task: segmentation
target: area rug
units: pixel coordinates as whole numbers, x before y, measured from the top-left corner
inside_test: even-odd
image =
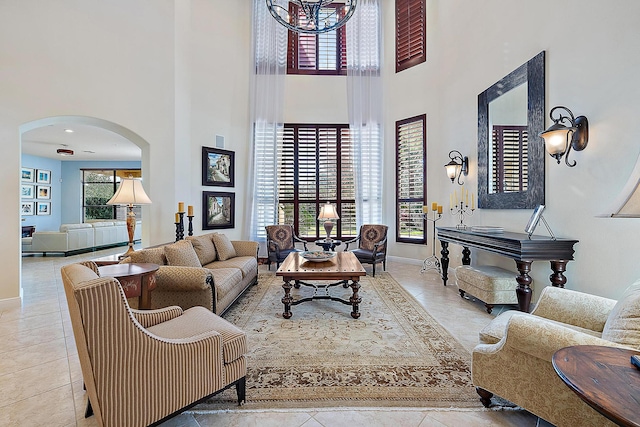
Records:
[[[260,274],[258,285],[249,289],[223,317],[247,332],[248,349],[247,399],[244,409],[347,407],[385,407],[482,408],[470,378],[470,354],[442,327],[387,273],[380,273],[375,277],[362,277],[360,293],[362,300],[359,320],[350,316],[351,306],[328,300],[315,300],[292,306],[292,319],[283,319],[282,279],[272,274]],[[230,389],[194,407],[193,411],[237,409],[235,389]],[[340,297],[348,300],[352,290],[338,286],[331,289]],[[304,286],[299,289],[292,289],[292,295],[297,299],[314,291]]]

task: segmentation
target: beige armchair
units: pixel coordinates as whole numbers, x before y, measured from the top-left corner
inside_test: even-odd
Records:
[[[203,307],[194,307],[185,311],[175,306],[156,310],[140,311],[131,309],[117,279],[98,276],[94,262],[62,266],[61,272],[88,399],[87,416],[94,414],[99,426],[145,426],[167,418],[217,392],[235,385],[240,404],[245,398],[246,352],[245,333]]]
[[[638,349],[640,345],[640,294],[636,284],[618,301],[556,287],[545,287],[536,307],[531,314],[515,311],[507,311],[498,316],[480,332],[480,342],[472,351],[472,379],[485,406],[490,406],[493,394],[503,397],[557,426],[607,426],[613,424],[581,400],[559,377],[554,370],[551,360],[554,353],[564,347],[578,345],[597,345],[622,347]]]

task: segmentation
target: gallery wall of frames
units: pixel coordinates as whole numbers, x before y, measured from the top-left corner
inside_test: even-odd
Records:
[[[20,208],[22,216],[35,215],[51,215],[51,172],[50,170],[21,167],[21,201]]]

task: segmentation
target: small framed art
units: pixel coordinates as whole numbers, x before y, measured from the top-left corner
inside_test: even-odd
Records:
[[[545,205],[538,205],[534,210],[526,226],[524,231],[528,233],[529,236],[531,236],[535,230],[545,208]]]
[[[37,202],[36,210],[36,214],[39,215],[49,215],[51,214],[50,210],[51,206],[51,202]]]
[[[51,171],[49,170],[38,169],[36,175],[36,183],[45,184],[50,184],[51,182]]]
[[[234,176],[235,162],[234,157],[235,153],[232,151],[214,148],[202,147],[202,186],[219,186],[234,187]]]
[[[25,184],[21,184],[21,198],[24,199],[34,199],[35,197],[34,193],[35,189],[34,185]]]
[[[45,186],[39,185],[37,186],[36,197],[39,199],[51,199],[51,187],[49,186]]]
[[[35,207],[35,202],[27,202],[23,201],[22,203],[21,201],[21,215],[23,216],[34,215]]]
[[[203,220],[203,224],[202,228],[205,230],[212,229],[219,229],[234,228],[235,202],[235,193],[221,192],[205,192],[203,194],[203,212],[202,216]]]
[[[34,182],[35,174],[34,170],[35,169],[22,167],[21,170],[21,182]]]

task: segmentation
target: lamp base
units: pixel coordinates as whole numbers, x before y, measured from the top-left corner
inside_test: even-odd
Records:
[[[133,210],[133,205],[129,205],[127,215],[126,222],[129,241],[128,242],[128,247],[127,251],[123,254],[118,257],[121,259],[128,257],[132,253],[136,251],[133,247],[134,243],[133,242],[136,223],[135,214]]]
[[[333,222],[331,221],[325,221],[323,225],[324,225],[324,227],[326,234],[325,242],[332,242],[333,240],[330,236],[333,226]]]

